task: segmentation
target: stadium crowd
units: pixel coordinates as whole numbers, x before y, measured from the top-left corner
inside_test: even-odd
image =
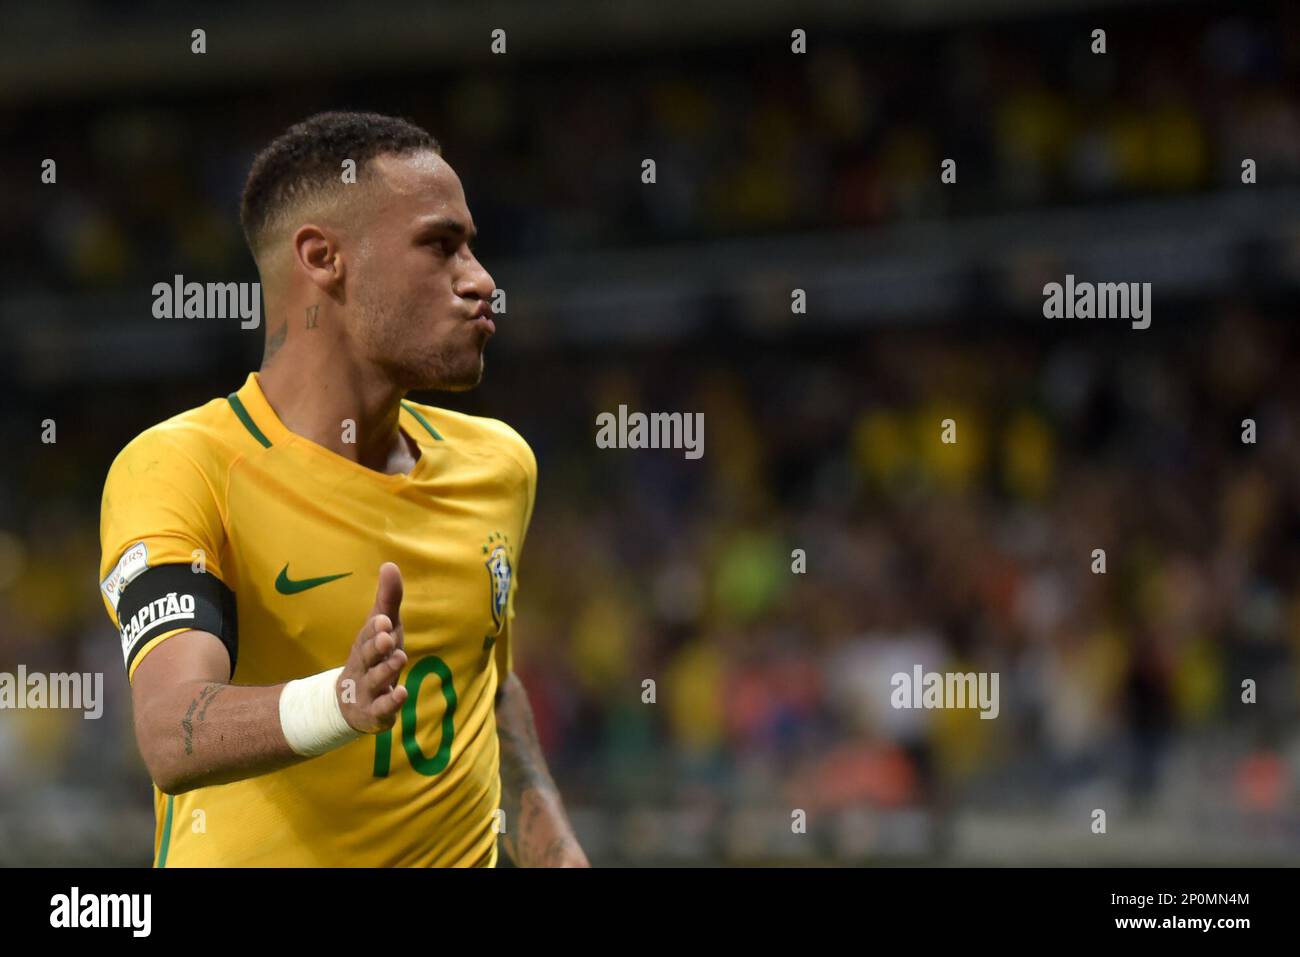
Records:
[[[1294,815],[1300,741],[1294,733],[1297,638],[1300,634],[1300,560],[1297,556],[1300,393],[1290,372],[1299,357],[1293,328],[1236,300],[1209,311],[1175,338],[1141,349],[1123,335],[1106,344],[1078,335],[1032,344],[1012,335],[895,329],[802,351],[755,347],[741,365],[701,342],[691,349],[601,359],[559,353],[493,366],[482,390],[448,404],[504,417],[532,442],[542,469],[538,504],[519,567],[517,665],[533,697],[540,736],[573,804],[615,817],[626,807],[803,808],[813,819],[856,807],[921,808],[936,814],[980,804],[1060,809],[1099,786],[1126,803],[1281,822]],[[98,486],[124,430],[102,427],[90,392],[53,411],[60,442],[29,453],[8,472],[0,550],[0,661],[34,670],[106,672],[106,718],[15,712],[0,723],[0,799],[6,803],[92,779],[100,801],[144,801],[118,648],[95,587]],[[622,401],[634,408],[691,408],[705,413],[707,453],[696,462],[673,450],[604,450],[594,446],[595,414]],[[920,663],[928,670],[1000,673],[1000,717],[984,722],[974,712],[898,710],[890,706],[890,676]],[[151,411],[193,404],[172,393],[142,402]],[[951,418],[958,441],[943,443],[941,421]],[[1243,680],[1256,682],[1255,704],[1243,704]],[[1253,420],[1257,442],[1243,442],[1243,419]]]
[[[806,57],[788,54],[777,36],[772,45],[588,60],[571,66],[509,58],[497,69],[401,78],[322,75],[313,85],[311,99],[255,83],[173,96],[157,90],[131,107],[89,100],[52,111],[37,103],[5,116],[7,138],[24,146],[0,157],[5,183],[26,183],[44,158],[57,158],[59,187],[8,189],[0,199],[0,242],[11,253],[0,266],[0,280],[10,292],[96,290],[157,282],[178,272],[202,280],[240,276],[252,271],[234,215],[250,156],[277,129],[326,103],[404,113],[433,131],[465,182],[485,255],[503,257],[728,236],[839,228],[1129,197],[1185,194],[1239,182],[1243,155],[1253,158],[1273,185],[1300,180],[1300,111],[1292,94],[1300,57],[1293,45],[1296,11],[1283,7],[1278,24],[1265,17],[1190,15],[1175,29],[1156,11],[1113,27],[1106,55],[1094,55],[1077,18],[1049,32],[1034,24],[907,35],[818,37]],[[955,158],[960,189],[947,188],[937,177],[943,159]],[[657,189],[645,189],[640,174],[646,157],[657,163]]]

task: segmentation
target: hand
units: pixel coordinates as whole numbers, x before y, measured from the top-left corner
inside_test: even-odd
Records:
[[[393,563],[387,562],[380,566],[376,599],[366,622],[357,636],[337,685],[341,711],[348,724],[360,732],[373,734],[388,730],[393,726],[408,695],[407,688],[395,683],[408,658],[403,647],[403,631],[399,615],[403,589],[400,569]]]

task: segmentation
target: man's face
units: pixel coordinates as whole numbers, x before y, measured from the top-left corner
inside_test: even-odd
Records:
[[[388,371],[394,383],[404,389],[466,390],[478,385],[483,373],[483,349],[496,328],[490,318],[484,318],[495,284],[469,247],[476,232],[458,176],[440,156],[428,151],[402,155],[384,155],[371,162],[370,201],[355,229],[347,291],[353,317],[351,334],[367,358]]]

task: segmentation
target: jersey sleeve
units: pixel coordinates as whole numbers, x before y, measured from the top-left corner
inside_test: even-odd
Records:
[[[520,437],[519,444],[522,450],[520,464],[524,469],[526,478],[522,508],[522,521],[518,538],[519,546],[515,556],[515,568],[512,574],[512,583],[507,602],[505,622],[494,648],[495,658],[499,682],[504,681],[513,668],[513,628],[515,616],[515,596],[518,590],[518,568],[523,546],[530,523],[536,496],[537,480],[537,466],[535,457],[530,447]]]
[[[120,633],[129,678],[148,652],[172,636],[203,625],[204,616],[194,614],[195,594],[202,609],[205,595],[229,616],[233,616],[233,595],[226,587],[220,562],[225,533],[213,480],[177,440],[156,426],[137,437],[115,459],[106,478],[101,507],[101,593],[109,618]],[[134,593],[127,593],[132,583],[139,583]],[[187,579],[194,587],[184,587]]]

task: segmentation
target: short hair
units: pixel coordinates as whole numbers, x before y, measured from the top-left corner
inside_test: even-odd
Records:
[[[303,200],[342,185],[343,161],[354,160],[359,181],[369,161],[383,154],[405,154],[426,150],[441,154],[441,148],[433,135],[405,119],[367,112],[331,111],[319,113],[289,127],[255,156],[242,193],[240,219],[246,240],[255,257],[267,240],[268,231],[277,224],[277,220]]]

